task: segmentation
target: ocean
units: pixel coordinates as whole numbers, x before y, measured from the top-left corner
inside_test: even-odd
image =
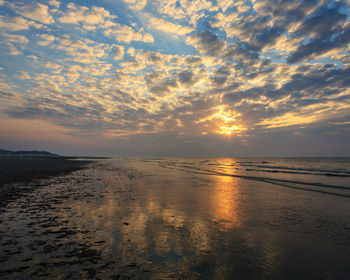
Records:
[[[350,279],[350,158],[119,158],[97,161],[87,168],[66,175],[33,182],[35,189],[7,206],[0,214],[0,278],[5,279],[30,279],[34,277],[65,279],[213,279]]]

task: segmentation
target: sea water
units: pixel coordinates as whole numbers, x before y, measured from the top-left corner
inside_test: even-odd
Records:
[[[2,265],[0,278],[11,279],[38,277],[72,279],[78,278],[127,279],[163,279],[170,278],[195,279],[350,279],[350,158],[174,158],[126,158],[100,161],[85,169],[63,176],[37,182],[36,190],[11,203],[0,215],[0,261]]]

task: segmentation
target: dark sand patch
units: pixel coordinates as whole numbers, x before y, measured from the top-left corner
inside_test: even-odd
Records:
[[[84,168],[88,164],[94,162],[91,160],[78,160],[72,157],[0,157],[0,209],[6,206],[11,201],[20,197],[23,192],[30,192],[33,188],[29,183],[36,179],[44,179],[53,176],[61,175]],[[25,185],[21,184],[13,184],[16,183],[22,183],[26,183]]]

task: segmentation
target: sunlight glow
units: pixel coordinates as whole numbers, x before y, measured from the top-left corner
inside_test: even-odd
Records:
[[[239,134],[244,131],[247,130],[246,128],[234,125],[230,126],[225,126],[225,125],[220,127],[220,130],[216,131],[220,134],[226,135]]]
[[[239,202],[239,193],[236,186],[237,186],[236,179],[231,177],[225,176],[216,176],[215,189],[212,199],[212,216],[214,221],[218,223],[222,231],[226,231],[230,230],[235,227],[240,227],[241,223],[240,219]]]
[[[227,135],[239,135],[248,129],[236,123],[238,122],[237,118],[241,116],[241,113],[230,110],[225,106],[216,106],[217,112],[210,115],[197,121],[196,124],[200,123],[211,124],[213,129],[212,131],[216,134]],[[202,131],[202,135],[206,135],[203,133]]]

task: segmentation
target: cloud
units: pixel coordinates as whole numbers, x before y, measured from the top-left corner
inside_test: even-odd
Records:
[[[161,1],[161,0],[156,2],[156,6],[157,10],[160,14],[170,15],[175,19],[182,19],[186,17],[186,13],[183,8],[179,5],[177,5],[178,1],[177,0]]]
[[[112,50],[113,54],[113,58],[116,60],[120,60],[123,59],[124,55],[124,48],[123,46],[119,46],[115,45],[115,47],[114,45]]]
[[[212,12],[217,10],[217,8],[211,1],[203,0],[195,0],[191,1],[185,0],[171,0],[167,1],[155,0],[155,6],[158,12],[171,18],[178,19],[186,19],[190,24],[195,25],[198,19],[199,19],[205,15],[204,11],[208,11]]]
[[[219,36],[210,31],[203,31],[200,33],[187,38],[187,43],[192,45],[203,55],[211,56],[216,58],[220,58],[226,60],[235,60],[234,64],[235,63],[243,63],[243,65],[251,65],[256,63],[259,59],[259,55],[255,48],[247,43],[239,42],[228,44],[225,40],[218,37]]]
[[[203,31],[198,34],[199,35],[194,35],[190,37],[187,38],[186,42],[196,47],[199,51],[201,53],[212,56],[220,56],[220,55],[225,47],[225,41],[221,39],[216,35],[210,31]]]
[[[189,26],[184,26],[167,21],[166,21],[162,19],[149,16],[148,19],[150,24],[152,28],[168,33],[172,33],[181,36],[185,35],[194,31],[194,28]]]
[[[339,105],[335,105],[338,104],[333,102],[329,102],[325,104],[319,104],[316,106],[306,106],[299,112],[288,112],[280,116],[265,119],[256,125],[261,125],[267,128],[276,128],[293,126],[300,125],[302,126],[313,123],[322,122],[326,120],[338,119],[344,116],[344,112],[346,116],[347,115],[345,111],[350,109],[349,105],[343,108],[338,109],[334,110]]]
[[[225,13],[228,8],[232,7],[235,3],[233,1],[229,0],[217,0],[217,3],[220,8],[222,11],[223,12]]]
[[[344,115],[347,109],[350,105],[348,100],[349,92],[346,90],[349,86],[349,80],[345,78],[348,74],[349,69],[338,69],[331,67],[328,69],[321,68],[316,70],[312,65],[308,68],[302,67],[297,68],[295,74],[289,76],[289,82],[285,83],[282,87],[278,88],[272,84],[244,89],[240,88],[232,90],[224,95],[223,102],[233,107],[238,111],[242,113],[242,121],[246,122],[250,122],[250,125],[257,124],[263,125],[269,128],[285,127],[304,124],[310,124],[322,121],[328,118],[337,118]],[[269,75],[278,69],[276,67]]]
[[[262,0],[260,1],[254,1],[253,6],[254,10],[261,16],[269,16],[271,17],[280,24],[289,24],[295,21],[299,21],[309,14],[313,12],[317,5],[316,1],[312,0],[306,1],[298,1],[288,0],[284,1],[274,0]]]
[[[194,83],[194,75],[191,71],[185,70],[187,71],[183,71],[177,74],[178,77],[181,84],[188,85],[193,85]]]
[[[21,51],[16,47],[12,44],[11,43],[7,43],[7,46],[10,54],[14,56],[20,55],[23,54],[22,51]]]
[[[133,73],[141,70],[145,68],[145,65],[134,59],[130,59],[126,61],[119,64],[125,69],[123,69],[127,74],[127,72],[131,72]]]
[[[84,24],[88,26],[91,25],[101,25],[105,24],[107,20],[116,18],[116,16],[110,14],[110,12],[101,7],[94,6],[90,8],[83,6],[79,6],[72,3],[67,4],[67,12],[63,13],[63,15],[58,19],[60,23],[73,24]]]
[[[55,40],[56,39],[54,35],[46,34],[42,34],[41,33],[40,38],[42,41],[38,41],[37,44],[41,46],[45,46],[44,47],[49,45],[53,43]]]
[[[224,59],[233,59],[239,61],[244,62],[244,64],[253,64],[258,61],[259,57],[259,55],[253,47],[249,45],[242,43],[235,43],[235,44],[228,45],[223,54]]]
[[[270,0],[268,1],[256,1],[253,6],[257,13],[241,17],[234,10],[226,14],[219,13],[212,18],[211,25],[216,28],[222,28],[228,37],[236,37],[241,41],[241,45],[248,46],[256,51],[278,50],[280,55],[287,55],[287,61],[290,63],[295,63],[305,59],[314,59],[319,57],[333,54],[340,51],[348,42],[348,34],[346,25],[343,24],[346,17],[344,13],[345,6],[339,2],[329,5],[325,2],[317,6],[316,2],[310,1],[285,1],[281,3],[278,1]]]
[[[55,0],[50,0],[49,3],[50,5],[55,7],[58,8],[59,8],[61,3],[59,1]]]
[[[23,54],[22,51],[23,50],[27,47],[25,46],[29,43],[29,39],[26,36],[22,35],[13,34],[3,33],[2,36],[5,41],[4,42],[3,46],[6,46],[7,50],[10,54],[15,56]]]
[[[38,29],[42,28],[43,26],[42,24],[34,23],[36,22],[32,21],[26,19],[22,17],[13,17],[11,18],[0,16],[0,28],[5,29],[9,31],[14,31],[27,30],[31,28],[32,27]]]
[[[28,38],[22,35],[10,34],[3,34],[7,39],[8,42],[16,43],[20,44],[24,44],[24,45],[28,43],[29,42]]]
[[[300,36],[309,36],[307,42],[300,44],[296,50],[288,56],[287,63],[296,63],[304,60],[308,60],[316,58],[322,54],[326,54],[333,49],[339,51],[346,46],[350,41],[350,25],[343,23],[346,19],[346,15],[342,13],[339,6],[329,8],[325,6],[316,11],[313,16],[304,21],[300,26],[300,28],[295,31],[296,34],[300,34]]]
[[[63,67],[62,65],[49,61],[45,63],[45,67],[50,69],[55,70],[62,69]]]
[[[346,18],[345,14],[339,12],[339,7],[335,7],[329,8],[327,7],[323,7],[318,10],[317,9],[313,15],[305,20],[300,27],[296,32],[297,33],[299,32],[303,34],[307,34],[314,37],[321,33],[326,31],[333,32],[339,28],[341,28],[338,23],[343,23]]]
[[[90,8],[83,6],[79,6],[72,3],[67,5],[67,9],[58,20],[62,23],[67,24],[79,25],[87,31],[96,31],[96,28],[103,30],[103,34],[107,37],[113,38],[118,41],[125,43],[129,43],[133,41],[139,41],[147,43],[155,42],[151,34],[147,33],[142,30],[138,31],[134,30],[131,26],[121,24],[114,21],[118,18],[102,7],[98,7],[94,6]]]
[[[78,40],[74,39],[69,36],[60,36],[62,37],[55,36],[54,38],[49,36],[45,41],[39,41],[38,44],[48,47],[65,58],[64,60],[60,59],[58,60],[58,64],[69,65],[75,65],[76,69],[78,66],[80,71],[86,74],[97,75],[106,75],[110,72],[112,67],[111,62],[115,59],[119,58],[121,59],[123,55],[124,49],[123,47],[115,44],[110,44],[100,43],[87,39]],[[44,33],[42,36],[46,36]]]
[[[55,22],[48,10],[48,6],[40,3],[34,3],[30,5],[26,5],[18,7],[18,13],[25,17],[30,19],[36,21],[40,22],[44,24],[52,24]]]
[[[146,6],[147,2],[147,0],[124,0],[124,2],[128,4],[131,9],[140,10],[141,10]]]
[[[24,80],[29,79],[31,79],[31,77],[29,73],[24,71],[19,71],[15,76],[16,78]]]
[[[129,43],[133,41],[138,41],[147,43],[151,43],[155,41],[151,34],[147,33],[142,33],[135,31],[132,27],[115,23],[112,27],[110,27],[103,32],[106,37],[109,37],[114,38],[118,41],[125,43]]]
[[[197,56],[188,56],[185,61],[188,65],[192,65],[201,64],[202,62],[202,61],[201,57]]]

